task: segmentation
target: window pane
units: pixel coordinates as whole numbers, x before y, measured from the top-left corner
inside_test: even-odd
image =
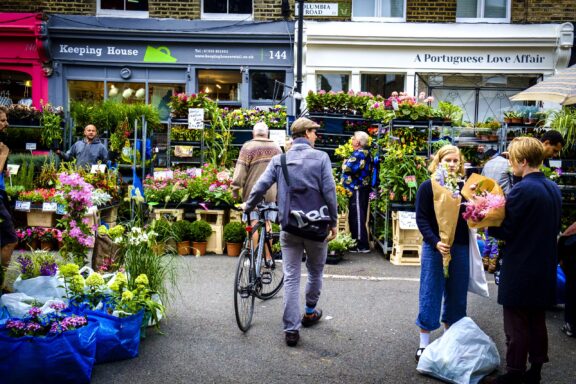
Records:
[[[361,74],[361,90],[365,92],[369,92],[375,95],[381,95],[388,98],[394,90],[398,92],[404,90],[405,75],[401,74]]]
[[[158,108],[160,119],[164,121],[168,119],[170,115],[170,109],[168,106],[171,96],[184,92],[185,88],[184,84],[149,84],[149,88],[148,92],[149,98],[149,104],[154,106]]]
[[[204,0],[204,12],[207,13],[227,13],[227,0]]]
[[[381,11],[379,16],[384,17],[402,17],[404,16],[403,12],[404,0],[380,0]]]
[[[334,92],[343,91],[347,92],[349,89],[349,74],[317,74],[317,90],[334,91]]]
[[[477,13],[477,4],[478,0],[457,0],[457,18],[475,18],[479,17]]]
[[[207,94],[207,96],[214,100],[223,101],[239,101],[240,94],[239,93],[240,85],[242,81],[240,71],[236,70],[198,70],[198,90]]]
[[[103,100],[104,96],[104,82],[84,81],[80,81],[72,80],[68,82],[68,95],[69,99],[68,106],[73,101],[81,101],[98,102]]]
[[[121,103],[131,104],[136,103],[141,103],[145,102],[145,98],[146,94],[145,87],[146,87],[144,83],[116,83],[108,82],[108,99]]]
[[[22,104],[27,103],[31,103],[32,85],[32,77],[26,73],[15,71],[0,71],[0,105],[8,106],[12,104],[16,104],[22,101]]]
[[[285,82],[285,71],[253,71],[251,74],[251,100],[280,100],[283,96],[284,86],[275,82],[276,81],[283,83]]]
[[[125,10],[124,5],[124,1],[126,0],[101,0],[100,4],[100,8],[102,9],[117,10]]]
[[[487,18],[507,18],[507,0],[485,0],[485,4],[484,17]]]
[[[353,17],[375,17],[376,5],[376,0],[353,0]]]
[[[229,0],[229,13],[244,14],[251,14],[252,12],[252,0]]]
[[[148,0],[126,0],[126,9],[130,11],[148,11]]]

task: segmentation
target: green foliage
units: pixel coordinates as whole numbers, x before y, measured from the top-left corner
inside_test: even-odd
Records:
[[[345,234],[339,233],[336,238],[328,242],[328,252],[342,253],[348,250],[356,245],[356,240],[352,239],[350,234]]]
[[[238,222],[231,222],[224,225],[223,236],[225,242],[236,243],[242,243],[246,236],[246,227],[244,223]]]
[[[161,219],[157,220],[154,220],[151,226],[152,230],[157,233],[156,240],[158,243],[162,243],[172,238],[173,238],[174,234],[172,226],[172,223],[165,219]]]
[[[569,107],[564,106],[560,111],[553,112],[552,115],[551,128],[557,130],[563,134],[566,142],[566,147],[568,148],[572,146],[572,144],[576,143],[576,109]]]
[[[179,242],[192,240],[192,222],[185,220],[180,220],[172,223],[172,228],[173,234],[175,241]]]
[[[203,220],[197,220],[191,223],[190,232],[191,240],[195,242],[205,242],[212,233],[212,228],[209,223]]]
[[[45,108],[42,113],[41,121],[42,129],[41,138],[41,142],[46,146],[50,148],[55,140],[59,145],[62,141],[62,117],[59,113],[55,113],[51,108]]]
[[[454,125],[460,125],[463,117],[463,112],[462,108],[449,102],[445,101],[439,101],[437,110],[442,118],[446,120],[450,120]]]

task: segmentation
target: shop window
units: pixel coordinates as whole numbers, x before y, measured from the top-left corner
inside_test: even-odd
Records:
[[[70,80],[68,83],[68,91],[69,101],[68,106],[72,102],[78,101],[87,102],[101,102],[104,98],[104,82],[94,81],[87,81]]]
[[[185,92],[185,88],[184,84],[149,84],[148,95],[149,104],[154,106],[158,109],[159,113],[160,120],[165,121],[170,117],[170,108],[168,107],[168,103],[171,97],[176,94]]]
[[[148,0],[97,0],[97,16],[111,16],[134,17],[148,17]]]
[[[383,96],[387,98],[395,91],[399,92],[404,90],[405,86],[405,75],[401,74],[361,74],[361,91]]]
[[[253,0],[202,0],[202,19],[245,19],[252,17]]]
[[[198,90],[207,94],[210,98],[219,102],[229,102],[240,103],[240,92],[242,80],[240,70],[198,70]]]
[[[378,19],[384,19],[387,21],[405,21],[405,0],[353,0],[352,7],[352,16],[353,20]]]
[[[509,22],[510,6],[510,0],[457,0],[457,12],[456,16],[458,22]]]
[[[349,74],[344,74],[331,73],[327,74],[317,74],[316,79],[316,90],[333,91],[335,92],[342,91],[348,92],[349,88]]]
[[[251,71],[250,76],[251,100],[278,100],[282,98],[284,90],[285,75],[285,71]]]
[[[130,104],[139,103],[146,103],[146,83],[120,83],[108,82],[107,84],[108,90],[107,97],[109,100],[113,100],[120,103]]]
[[[0,71],[0,105],[9,106],[12,104],[22,104],[30,106],[32,105],[32,79],[30,75],[26,73],[17,71]]]

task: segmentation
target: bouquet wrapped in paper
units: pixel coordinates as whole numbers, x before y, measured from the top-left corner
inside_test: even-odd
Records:
[[[474,173],[470,177],[466,182],[461,193],[468,201],[465,203],[466,209],[462,216],[466,220],[470,228],[483,228],[492,226],[496,227],[500,226],[505,217],[505,199],[503,191],[499,185],[493,179]]]
[[[461,196],[459,190],[458,183],[459,179],[456,173],[451,173],[444,167],[440,165],[434,173],[431,180],[432,185],[435,214],[439,230],[440,241],[451,246],[454,240],[458,219],[461,202]],[[442,254],[443,260],[444,277],[448,277],[448,268],[451,258],[450,253]]]

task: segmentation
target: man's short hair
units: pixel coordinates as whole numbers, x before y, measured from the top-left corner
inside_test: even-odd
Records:
[[[6,106],[2,105],[0,105],[0,112],[2,112],[6,114],[7,116],[8,114],[8,108]]]
[[[253,133],[255,136],[266,137],[268,136],[269,129],[266,123],[264,122],[259,122],[255,124],[253,128]]]
[[[555,130],[549,130],[544,133],[540,140],[543,144],[547,140],[552,146],[556,146],[559,142],[563,147],[565,145],[565,141],[563,135],[559,132]]]
[[[529,166],[533,168],[539,167],[542,163],[544,159],[544,147],[541,141],[531,137],[517,137],[513,139],[508,148],[509,156],[511,162],[519,163],[526,160]]]
[[[362,131],[357,131],[355,132],[354,133],[354,137],[358,140],[361,147],[366,147],[366,146],[368,143],[369,137],[367,133]]]

